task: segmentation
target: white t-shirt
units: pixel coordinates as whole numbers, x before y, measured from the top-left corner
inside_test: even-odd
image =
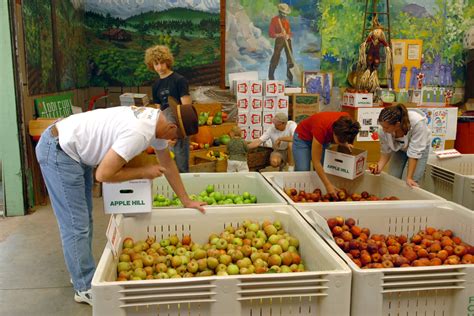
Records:
[[[156,124],[161,111],[157,109],[131,106],[131,107],[120,106],[106,109],[99,109],[70,116],[56,123],[59,134],[59,143],[63,151],[76,161],[91,166],[97,166],[111,148],[127,162],[143,151],[149,146],[153,146],[156,150],[161,150],[167,147],[167,141],[155,137]]]
[[[431,132],[427,124],[427,120],[424,114],[417,109],[408,109],[408,116],[410,124],[410,129],[407,134],[399,138],[395,138],[392,134],[383,132],[382,128],[379,129],[379,133],[381,149],[381,152],[387,154],[401,150],[407,152],[407,156],[411,158],[419,159],[430,142],[430,138]]]
[[[278,138],[283,137],[289,137],[287,136],[293,137],[293,135],[297,126],[296,122],[292,121],[288,121],[286,125],[285,130],[281,131],[276,129],[274,125],[273,125],[264,133],[262,135],[259,139],[264,143],[266,142],[270,139],[272,143],[272,147],[273,146]],[[288,146],[288,142],[280,142],[280,146],[279,146],[278,150],[287,150]]]

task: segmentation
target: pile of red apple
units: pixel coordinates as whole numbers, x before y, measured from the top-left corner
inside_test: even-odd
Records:
[[[430,227],[420,231],[409,239],[406,235],[396,235],[370,234],[370,229],[357,226],[355,220],[351,218],[344,219],[343,217],[338,216],[336,217],[327,219],[327,223],[331,231],[336,243],[352,260],[356,265],[362,268],[382,268],[405,267],[449,265],[462,264],[474,264],[474,247],[462,241],[461,238],[454,236],[452,230],[441,230]]]
[[[124,239],[117,267],[117,281],[194,277],[218,275],[218,276],[248,274],[304,272],[305,268],[298,250],[299,240],[288,234],[282,227],[280,221],[265,221],[261,224],[247,220],[236,228],[229,226],[219,234],[210,234],[207,243],[202,245],[193,241],[190,235],[183,236],[181,240],[175,235],[157,242],[155,237],[148,237],[146,241],[135,241],[130,237]]]
[[[395,196],[386,197],[380,198],[375,195],[371,194],[366,191],[364,191],[360,194],[355,193],[349,194],[346,189],[342,188],[337,193],[337,197],[327,194],[323,195],[321,189],[317,188],[312,192],[306,192],[303,190],[298,191],[294,188],[285,188],[284,191],[293,201],[297,203],[304,202],[327,202],[360,201],[368,201],[391,200],[399,200],[399,198]]]

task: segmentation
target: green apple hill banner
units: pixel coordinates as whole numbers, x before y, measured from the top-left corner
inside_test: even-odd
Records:
[[[187,77],[191,84],[203,85],[218,84],[220,79],[220,0],[34,0],[22,0],[22,9],[25,32],[26,58],[30,95],[60,91],[91,86],[138,86],[151,84],[156,75],[147,70],[143,62],[145,49],[158,44],[170,46],[175,58],[175,70]]]

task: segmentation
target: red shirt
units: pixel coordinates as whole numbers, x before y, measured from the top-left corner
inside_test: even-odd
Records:
[[[321,144],[327,144],[333,142],[333,123],[343,116],[349,116],[348,112],[321,112],[313,115],[301,121],[298,125],[295,131],[300,139],[306,141],[312,141],[313,137]]]
[[[272,18],[272,19],[269,26],[269,37],[274,38],[276,38],[276,34],[278,34],[282,33],[282,32],[279,21],[277,20],[281,18],[278,16],[276,16]],[[291,36],[291,32],[290,25],[288,19],[284,18],[284,20],[282,17],[281,22],[286,33],[287,34]]]

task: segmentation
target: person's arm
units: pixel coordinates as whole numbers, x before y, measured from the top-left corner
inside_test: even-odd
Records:
[[[155,150],[155,153],[160,163],[164,168],[164,174],[168,182],[184,206],[188,208],[193,208],[197,209],[203,213],[205,213],[204,207],[201,207],[207,203],[196,201],[190,199],[185,189],[177,167],[174,161],[171,157],[168,148],[160,150]]]
[[[337,198],[337,190],[330,181],[327,176],[321,163],[321,159],[323,150],[324,150],[322,144],[315,138],[313,138],[312,145],[312,160],[313,166],[320,179],[321,179],[326,188],[327,193]]]
[[[410,187],[419,186],[413,178],[416,168],[418,159],[421,158],[429,143],[429,130],[425,120],[421,120],[412,126],[410,131],[411,133],[409,141],[408,150],[407,148],[408,164],[406,182]]]
[[[406,183],[411,187],[417,187],[419,186],[417,182],[414,179],[413,181],[413,176],[415,172],[418,160],[418,159],[408,157],[408,165],[407,172]]]
[[[248,149],[252,149],[257,147],[261,145],[263,143],[262,140],[258,139],[253,140],[251,143],[248,144]]]
[[[285,137],[280,137],[276,140],[275,145],[278,148],[279,147],[281,142],[292,142],[293,140],[293,136],[283,136]]]
[[[124,167],[127,161],[118,154],[111,148],[106,154],[98,166],[96,172],[96,179],[100,182],[121,182],[136,179],[153,179],[160,176],[165,172],[165,168],[157,164],[153,165],[148,165],[140,167]]]
[[[181,104],[192,104],[192,99],[190,95],[186,95],[180,98]]]

